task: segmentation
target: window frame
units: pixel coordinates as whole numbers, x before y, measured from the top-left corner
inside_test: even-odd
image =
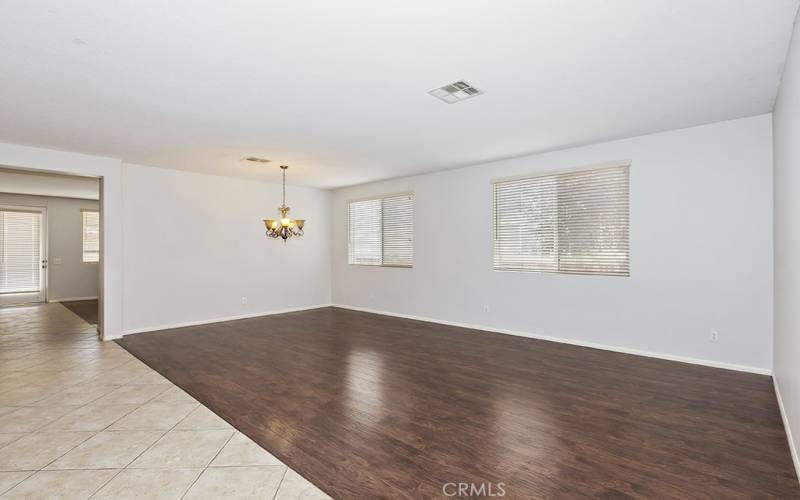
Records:
[[[414,268],[415,242],[415,200],[415,195],[414,191],[404,191],[349,199],[346,201],[347,221],[346,232],[347,230],[347,262],[349,266],[357,266],[369,268],[387,268],[410,269]],[[352,203],[388,199],[388,198],[407,196],[411,197],[412,204],[411,211],[412,228],[411,235],[411,264],[407,265],[395,264],[373,264],[350,262],[350,248],[351,242],[350,238],[351,230],[351,212],[350,207]],[[383,237],[381,237],[381,246],[383,246]],[[381,228],[383,231],[383,225],[381,222]],[[381,261],[383,261],[383,255],[381,255]]]
[[[632,160],[627,160],[614,161],[588,165],[538,171],[534,173],[495,178],[491,179],[489,183],[491,206],[491,237],[492,255],[491,267],[492,271],[506,273],[540,274],[574,276],[591,276],[611,278],[629,278],[631,274],[631,253],[630,237],[631,219],[630,215],[631,209],[630,172]],[[597,170],[625,167],[628,168],[628,261],[627,274],[612,274],[581,272],[566,272],[558,270],[529,269],[519,268],[499,268],[495,266],[496,242],[497,204],[495,198],[495,186],[499,183],[543,177]],[[558,231],[556,231],[556,240],[557,242]],[[558,247],[556,242],[556,252],[558,252]]]
[[[80,208],[81,218],[81,263],[86,264],[98,264],[100,261],[100,253],[101,231],[100,210],[91,208]],[[86,260],[85,239],[86,230],[85,232],[86,223],[85,214],[88,213],[96,213],[98,218],[97,231],[97,238],[98,248],[96,253],[97,257],[97,260]],[[89,252],[93,253],[95,252],[91,251]]]

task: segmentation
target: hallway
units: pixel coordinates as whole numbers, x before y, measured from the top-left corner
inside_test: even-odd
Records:
[[[107,498],[267,498],[271,499],[328,498],[323,493],[176,386],[112,342],[99,342],[94,327],[60,304],[45,304],[0,309],[0,494],[4,498],[44,498],[58,493],[58,498],[92,499]]]

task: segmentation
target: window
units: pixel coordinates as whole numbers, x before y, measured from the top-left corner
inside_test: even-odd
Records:
[[[99,262],[99,212],[95,210],[82,209],[82,260],[86,263],[92,263]]]
[[[618,276],[629,276],[629,164],[576,171],[509,180],[498,181],[493,184],[494,222],[494,269],[505,271],[525,271]]]
[[[379,198],[350,202],[348,207],[349,217],[349,245],[348,264],[403,267],[413,267],[413,194],[402,194]]]

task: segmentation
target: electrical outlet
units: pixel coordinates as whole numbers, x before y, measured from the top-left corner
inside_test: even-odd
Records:
[[[712,330],[710,334],[710,338],[709,338],[711,342],[718,342],[719,340],[719,332],[715,330]]]
[[[246,305],[248,302],[248,298],[243,296],[241,299],[241,303],[244,305]]]
[[[489,313],[490,311],[490,306],[487,304],[486,303],[483,307],[483,311],[486,313]]]

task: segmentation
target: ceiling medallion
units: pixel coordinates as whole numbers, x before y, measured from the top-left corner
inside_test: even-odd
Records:
[[[292,219],[288,217],[290,209],[286,204],[286,171],[289,166],[282,165],[281,167],[283,174],[283,203],[278,209],[280,216],[279,220],[271,219],[265,219],[264,222],[266,229],[266,235],[273,238],[281,238],[285,241],[292,237],[299,237],[304,235],[304,230],[305,219]]]

